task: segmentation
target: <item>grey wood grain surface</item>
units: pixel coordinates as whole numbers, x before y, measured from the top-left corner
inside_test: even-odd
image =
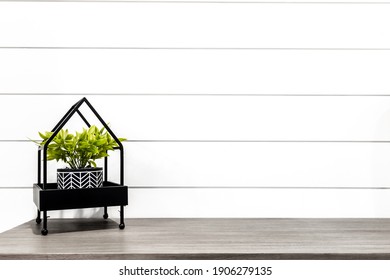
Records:
[[[0,259],[390,259],[390,219],[208,219],[168,219],[126,219],[126,228],[119,231],[117,221],[98,219],[48,219],[49,236],[40,236],[40,226],[33,220],[0,234]]]

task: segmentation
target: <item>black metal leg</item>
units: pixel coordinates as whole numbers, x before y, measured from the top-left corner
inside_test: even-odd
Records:
[[[103,218],[106,219],[108,218],[107,207],[106,205],[104,208],[104,213]]]
[[[41,234],[45,236],[46,235],[48,234],[47,225],[47,211],[43,211],[43,226],[41,232]]]
[[[40,215],[40,211],[41,210],[37,209],[37,214],[36,223],[39,224],[40,224],[42,220],[41,219]]]
[[[124,229],[125,228],[124,219],[124,207],[122,204],[120,207],[120,222],[119,227],[120,229]]]

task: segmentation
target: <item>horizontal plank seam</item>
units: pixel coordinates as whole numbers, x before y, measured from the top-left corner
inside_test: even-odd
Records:
[[[122,142],[127,143],[355,143],[382,144],[386,144],[390,143],[390,140],[222,140],[224,139],[218,140],[173,140],[167,139],[145,140],[126,140]],[[1,139],[0,143],[33,143],[29,140]],[[41,141],[37,139],[33,141]]]
[[[390,51],[390,48],[329,48],[311,48],[275,47],[108,47],[100,46],[102,47],[84,46],[85,47],[77,46],[71,46],[67,47],[63,46],[0,46],[0,50],[3,49],[16,49],[20,50],[24,49],[33,50],[47,49],[52,50],[234,50],[243,51],[247,50],[252,51],[292,51]]]
[[[128,186],[128,189],[265,189],[269,190],[292,189],[327,190],[389,190],[390,186],[388,187],[331,187],[321,186],[315,187],[293,186]],[[12,187],[0,186],[0,190],[14,190],[27,189],[31,190],[34,187],[16,186]]]
[[[129,186],[129,189],[162,189],[160,188],[167,189],[310,189],[333,190],[344,190],[348,189],[359,190],[377,190],[390,189],[390,187],[331,187],[321,186],[313,187],[293,186]]]
[[[309,2],[301,1],[291,1],[293,2],[285,1],[277,1],[273,2],[269,1],[211,1],[169,1],[165,0],[159,1],[152,1],[122,0],[11,0],[0,0],[0,2],[71,2],[85,2],[108,3],[142,3],[149,4],[160,3],[173,4],[177,3],[184,4],[278,4],[276,5],[283,4],[297,5],[314,4],[326,5],[333,4],[341,4],[343,5],[348,4],[357,5],[355,4],[366,5],[375,5],[390,4],[390,3],[377,1],[375,2],[361,1],[348,2],[344,1],[328,2],[317,2],[307,1]]]
[[[235,97],[390,97],[390,94],[321,94],[323,93],[313,94],[248,94],[244,93],[240,94],[234,93],[177,93],[10,93],[2,92],[0,96],[77,96],[81,95],[90,96],[146,96],[159,96],[192,97],[196,96],[203,97],[218,97],[216,96],[224,97],[228,96]]]

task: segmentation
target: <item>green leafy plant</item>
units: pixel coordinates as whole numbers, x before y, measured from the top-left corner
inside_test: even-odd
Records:
[[[107,151],[112,150],[119,145],[104,128],[99,129],[94,125],[87,129],[83,128],[82,132],[76,132],[75,135],[68,132],[68,129],[62,129],[52,140],[47,147],[47,160],[51,160],[62,161],[69,165],[73,169],[77,169],[89,167],[96,167],[96,163],[95,160],[106,157],[108,156]],[[39,132],[40,137],[44,140],[40,142],[33,141],[42,147],[53,134],[53,132],[47,132],[43,133]],[[117,140],[122,141],[127,140],[124,138],[120,138]]]

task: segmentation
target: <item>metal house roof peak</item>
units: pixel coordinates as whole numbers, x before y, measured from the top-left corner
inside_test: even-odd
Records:
[[[99,114],[85,96],[73,105],[52,130],[53,134],[52,135],[46,142],[44,146],[44,150],[47,146],[64,126],[73,116],[76,112],[88,127],[90,127],[91,126],[79,109],[84,102],[90,109],[98,119],[107,131],[114,139],[120,148],[121,146],[122,148],[122,144],[106,123]]]
[[[105,121],[102,118],[85,96],[83,98],[81,99],[73,105],[71,107],[52,130],[53,134],[48,138],[44,145],[39,147],[38,152],[38,183],[40,183],[41,175],[40,160],[41,162],[41,153],[43,150],[43,188],[44,190],[47,183],[47,149],[49,144],[60,131],[68,121],[71,119],[76,112],[86,124],[89,128],[91,126],[87,120],[79,110],[80,106],[85,103],[98,119],[107,131],[112,137],[118,145],[120,152],[120,184],[123,185],[124,183],[124,153],[123,146],[121,142],[112,131]],[[105,158],[105,169],[107,172],[107,158]]]

